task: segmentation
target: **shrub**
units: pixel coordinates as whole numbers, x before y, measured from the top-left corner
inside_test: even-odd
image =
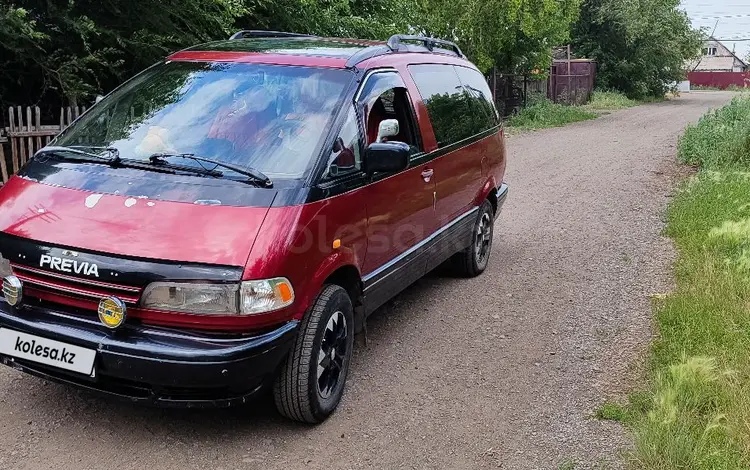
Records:
[[[680,141],[678,157],[684,162],[710,169],[715,169],[725,167],[750,167],[750,99],[737,97],[727,106],[710,112],[700,119],[697,125],[689,126]]]

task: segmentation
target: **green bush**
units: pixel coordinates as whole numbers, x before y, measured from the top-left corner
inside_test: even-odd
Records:
[[[710,112],[700,119],[697,125],[689,126],[680,141],[678,157],[686,163],[712,169],[744,167],[750,166],[750,98],[737,97],[727,106]]]
[[[564,126],[569,123],[587,120],[596,118],[597,114],[591,112],[579,106],[571,106],[554,103],[546,99],[538,101],[523,109],[516,115],[510,118],[508,122],[509,126],[524,129],[537,129]]]

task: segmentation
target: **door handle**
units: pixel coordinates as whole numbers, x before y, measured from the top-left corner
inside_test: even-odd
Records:
[[[428,169],[424,169],[421,173],[421,175],[423,179],[426,183],[429,182],[432,177],[434,173],[434,169],[426,168]]]

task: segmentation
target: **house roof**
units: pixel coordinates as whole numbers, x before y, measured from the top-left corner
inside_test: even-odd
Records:
[[[731,50],[719,40],[712,36],[705,42],[712,41],[719,44],[731,54],[734,59],[738,60],[743,66],[747,67],[749,64],[744,60],[738,56]]]

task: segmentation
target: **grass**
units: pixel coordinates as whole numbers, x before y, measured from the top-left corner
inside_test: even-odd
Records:
[[[724,109],[711,112],[696,126],[689,129],[680,143],[679,153],[686,161],[700,165],[703,171],[683,184],[669,208],[666,234],[673,238],[679,254],[675,267],[676,290],[668,295],[655,296],[654,303],[658,338],[652,345],[648,364],[650,379],[646,389],[631,395],[626,405],[605,403],[595,412],[598,418],[622,421],[632,428],[635,445],[627,460],[631,468],[661,470],[750,469],[750,170],[750,147],[738,146],[737,142],[716,142],[716,138],[728,138],[735,132],[747,137],[743,130],[750,121],[750,105],[736,100]]]
[[[640,100],[634,100],[627,98],[624,94],[614,91],[599,90],[592,93],[590,102],[582,106],[573,106],[554,103],[543,97],[533,97],[530,101],[530,105],[523,109],[519,113],[508,120],[508,127],[522,130],[535,129],[540,129],[563,126],[568,124],[597,118],[602,111],[623,109],[640,105],[648,102],[659,101],[658,99]]]
[[[597,114],[587,110],[580,106],[571,106],[554,103],[546,99],[539,100],[524,108],[516,115],[511,117],[507,122],[510,127],[524,130],[529,129],[539,129],[563,126],[570,123],[588,120],[597,118]]]
[[[701,166],[708,169],[716,169],[730,167],[750,168],[750,99],[743,97],[735,97],[729,105],[711,112],[702,117],[697,125],[689,126],[680,141],[679,150],[679,158],[686,163]]]
[[[620,92],[612,91],[593,91],[590,102],[584,106],[591,110],[612,110],[623,109],[640,105],[642,101],[632,100]]]

